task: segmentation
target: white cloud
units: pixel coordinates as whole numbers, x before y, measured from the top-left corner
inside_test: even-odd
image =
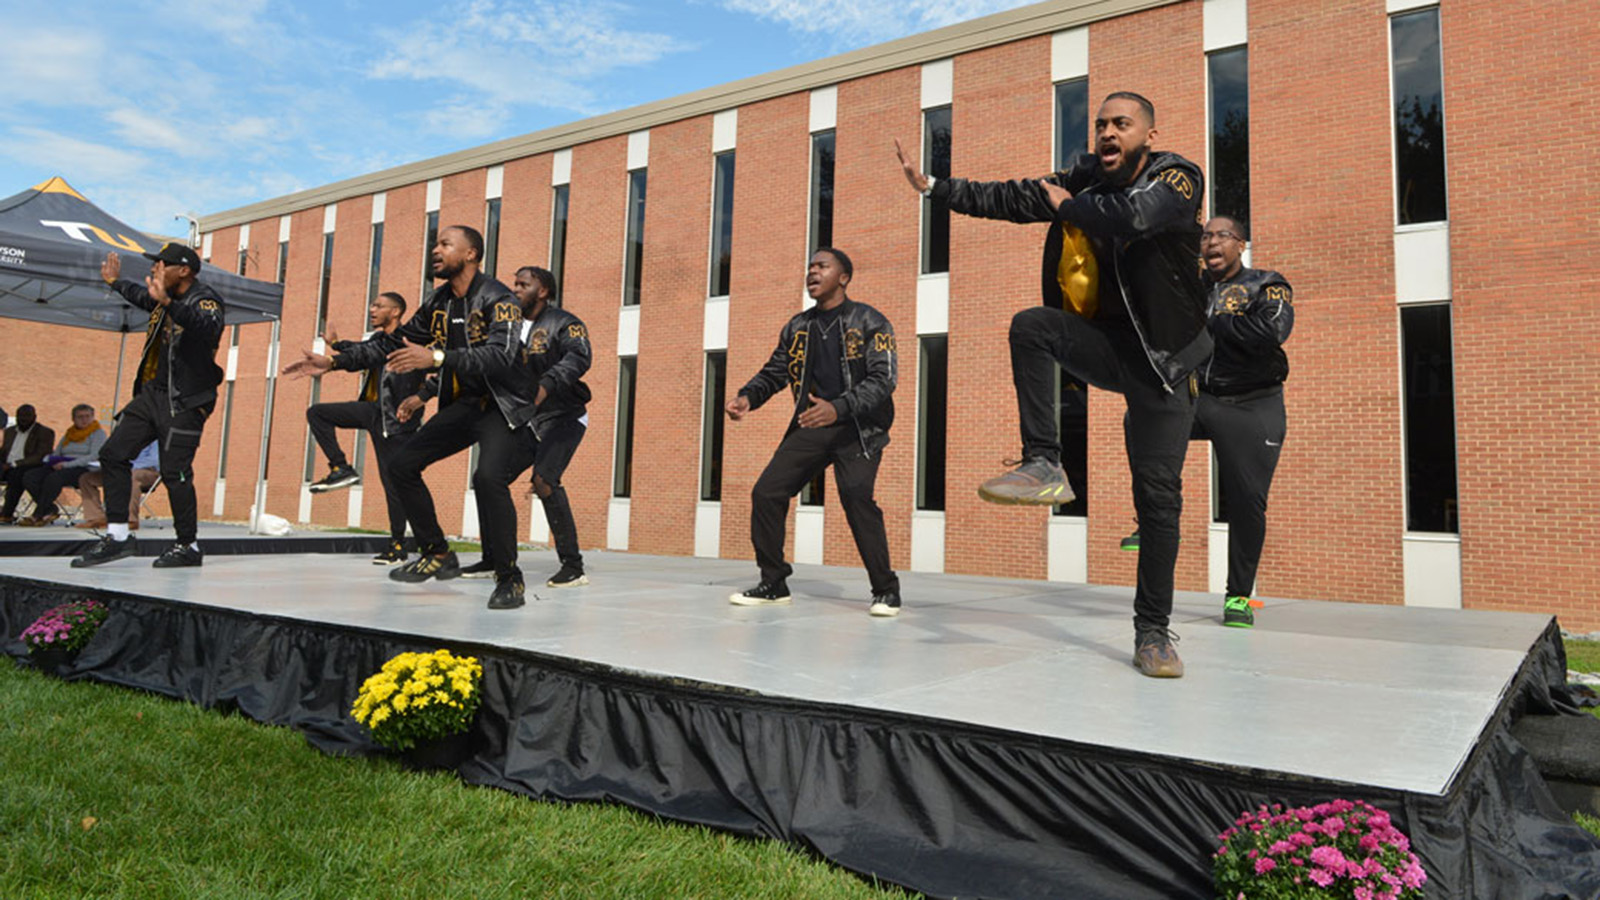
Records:
[[[0,94],[0,106],[24,105],[43,101],[75,105],[104,101],[107,92],[102,73],[104,60],[108,51],[104,40],[99,34],[55,29],[10,28],[16,23],[9,21],[5,51],[0,54],[0,84],[7,86]]]
[[[92,142],[36,127],[23,126],[10,129],[0,141],[0,154],[22,163],[34,164],[45,161],[70,181],[135,179],[146,169],[149,161],[145,156],[136,152]]]
[[[1030,4],[1038,0],[901,0],[897,3],[886,0],[717,0],[723,8],[775,22],[797,32],[814,35],[826,34],[849,40],[855,45],[891,39],[941,27]]]
[[[129,144],[155,149],[186,156],[196,155],[198,147],[192,136],[186,137],[172,118],[130,107],[122,107],[112,111],[107,117],[115,126],[116,135]]]

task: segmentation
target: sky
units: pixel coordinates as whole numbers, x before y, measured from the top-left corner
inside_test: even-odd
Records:
[[[0,0],[6,47],[0,51],[0,199],[59,175],[114,216],[146,232],[183,236],[189,229],[181,214],[206,215],[371,172],[685,93],[1024,5],[1031,0],[468,0],[433,2],[342,0],[122,0]]]

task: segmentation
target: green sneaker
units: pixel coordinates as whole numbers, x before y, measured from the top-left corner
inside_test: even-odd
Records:
[[[1121,539],[1120,548],[1123,551],[1138,551],[1140,548],[1140,536],[1138,530],[1128,536]]]
[[[1251,598],[1240,596],[1229,596],[1225,598],[1223,620],[1224,626],[1243,628],[1251,628],[1255,624]]]

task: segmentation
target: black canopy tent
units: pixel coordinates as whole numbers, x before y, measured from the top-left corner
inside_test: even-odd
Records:
[[[0,201],[0,317],[120,332],[125,346],[127,332],[144,333],[149,313],[128,303],[101,280],[100,267],[108,251],[122,255],[122,277],[138,281],[149,273],[151,263],[140,254],[159,251],[161,243],[103,211],[57,176],[41,184]],[[259,512],[276,379],[275,372],[283,297],[283,285],[246,278],[208,265],[199,273],[224,299],[226,321],[229,326],[273,322],[256,507]],[[116,392],[111,403],[115,408],[121,390],[123,353],[119,351]]]

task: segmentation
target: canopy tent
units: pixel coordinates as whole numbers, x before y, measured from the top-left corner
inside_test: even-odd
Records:
[[[59,177],[0,201],[0,316],[119,332],[143,331],[149,314],[125,302],[102,281],[99,268],[109,250],[123,256],[122,277],[140,281],[149,273],[150,263],[139,254],[159,250],[160,242],[116,219],[94,205]],[[282,285],[245,278],[207,265],[199,276],[224,298],[228,325],[275,321],[282,315]]]

